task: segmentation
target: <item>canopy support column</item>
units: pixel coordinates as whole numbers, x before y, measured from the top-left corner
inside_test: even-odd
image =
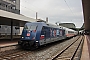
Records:
[[[13,39],[13,20],[11,20],[11,42]]]

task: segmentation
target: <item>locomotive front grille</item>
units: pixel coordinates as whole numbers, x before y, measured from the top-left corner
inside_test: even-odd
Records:
[[[34,45],[35,41],[29,40],[31,41],[23,41],[23,45],[27,46],[31,46]]]

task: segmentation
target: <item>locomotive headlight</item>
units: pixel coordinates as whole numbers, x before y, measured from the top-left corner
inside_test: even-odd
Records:
[[[37,40],[36,42],[38,42]]]
[[[23,36],[22,38],[24,38]]]

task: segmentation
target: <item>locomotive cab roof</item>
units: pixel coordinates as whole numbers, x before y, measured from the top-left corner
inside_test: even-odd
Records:
[[[63,29],[62,26],[58,26],[54,24],[42,22],[26,22],[28,23],[25,23],[29,25],[30,23],[33,24],[37,24],[38,25],[39,24],[43,26],[48,26],[49,27],[56,28]]]

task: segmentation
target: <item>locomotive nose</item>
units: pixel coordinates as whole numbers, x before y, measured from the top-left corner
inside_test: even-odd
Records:
[[[27,31],[26,36],[25,38],[30,40],[34,40],[36,35],[36,32],[32,30],[31,31]]]

